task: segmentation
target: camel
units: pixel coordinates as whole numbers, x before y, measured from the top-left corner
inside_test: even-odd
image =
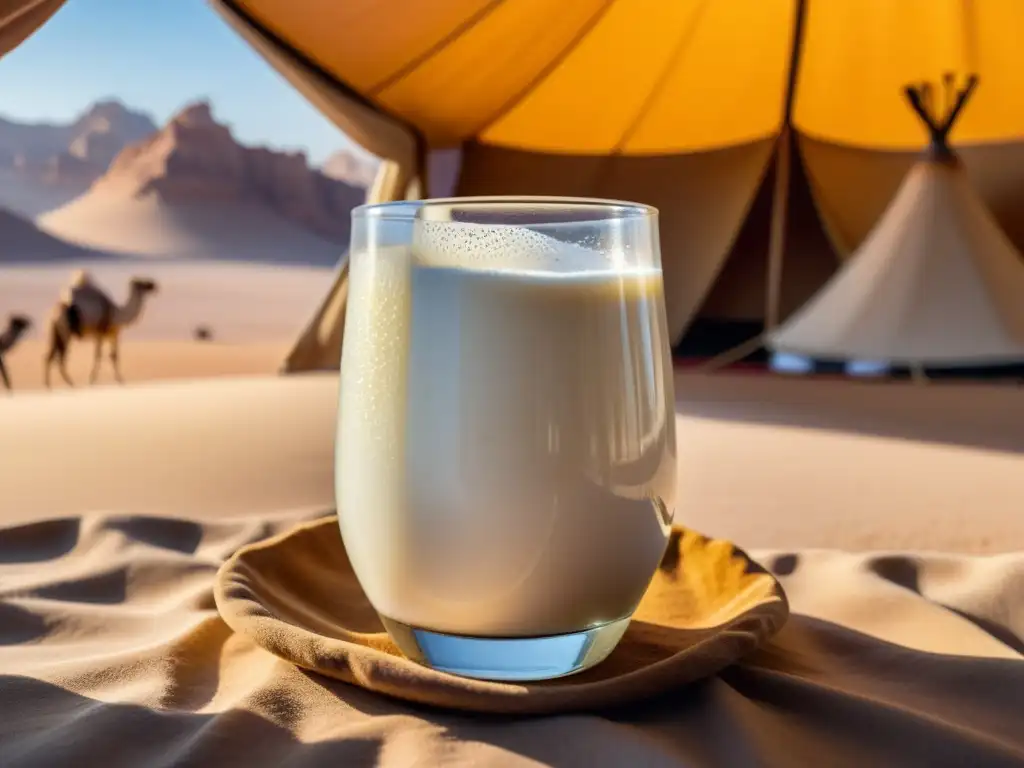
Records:
[[[10,394],[13,390],[4,361],[4,355],[16,345],[24,334],[32,325],[31,320],[26,316],[18,314],[12,314],[9,318],[7,328],[0,335],[0,378],[5,388]]]
[[[119,335],[122,329],[140,320],[147,297],[158,290],[157,283],[151,279],[136,277],[129,282],[129,297],[124,305],[118,305],[93,281],[87,272],[79,271],[73,275],[71,282],[54,308],[50,323],[49,346],[45,362],[44,377],[46,387],[50,388],[50,372],[55,361],[62,377],[69,386],[75,386],[66,370],[66,354],[73,338],[93,338],[95,342],[94,362],[89,384],[94,384],[99,377],[104,342],[108,342],[110,359],[116,381],[123,384],[119,361]]]

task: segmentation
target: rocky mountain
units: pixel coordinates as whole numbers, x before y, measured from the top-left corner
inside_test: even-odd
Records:
[[[64,203],[85,191],[91,183],[104,173],[113,159],[124,147],[153,133],[158,127],[148,115],[130,109],[117,100],[109,99],[95,103],[69,123],[26,123],[0,118],[0,204],[31,218]]]
[[[341,150],[331,155],[321,166],[320,170],[327,176],[344,182],[352,186],[368,188],[372,185],[377,171],[377,162],[371,159],[362,157],[350,150]]]
[[[105,170],[113,158],[123,147],[156,131],[158,127],[147,114],[131,110],[116,99],[96,102],[69,124],[47,123],[21,123],[0,117],[0,163],[28,168],[45,166],[53,157],[66,154]]]
[[[186,106],[161,128],[148,116],[112,99],[95,103],[69,124],[45,123],[26,124],[0,118],[0,206],[24,218],[69,226],[68,235],[95,243],[99,247],[119,242],[112,229],[138,234],[127,237],[129,250],[139,250],[152,232],[174,233],[160,252],[231,252],[249,247],[253,237],[240,237],[210,251],[208,232],[216,228],[210,219],[219,203],[231,203],[252,235],[257,229],[276,242],[291,241],[284,233],[290,225],[318,237],[327,259],[338,255],[332,244],[347,244],[351,208],[365,200],[365,186],[373,180],[374,164],[352,153],[341,153],[331,166],[342,180],[310,166],[305,154],[239,145],[228,127],[215,121],[209,102],[201,101]],[[259,227],[261,211],[273,211],[275,224]],[[207,234],[191,241],[197,227]],[[305,243],[299,231],[292,240]],[[197,251],[187,243],[203,243]],[[311,242],[304,249],[318,250]],[[137,217],[135,224],[124,217]]]
[[[257,204],[266,206],[285,219],[336,242],[347,243],[350,225],[350,210],[365,199],[365,190],[330,177],[310,167],[305,153],[278,151],[263,147],[248,147],[238,143],[228,127],[215,121],[209,102],[199,101],[185,107],[157,132],[124,148],[112,162],[107,172],[93,184],[90,194],[152,199],[171,206],[231,203]]]

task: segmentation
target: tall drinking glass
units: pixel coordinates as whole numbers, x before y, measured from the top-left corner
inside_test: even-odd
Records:
[[[656,209],[628,203],[556,198],[464,198],[362,206],[354,212],[341,373],[336,488],[341,533],[355,574],[393,640],[405,655],[435,669],[484,679],[537,680],[570,674],[601,662],[618,643],[664,552],[675,505],[676,462],[673,383],[662,284]]]

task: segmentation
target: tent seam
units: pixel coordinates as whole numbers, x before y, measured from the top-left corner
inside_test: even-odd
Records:
[[[456,28],[445,35],[418,55],[407,61],[377,83],[367,89],[367,93],[375,97],[412,73],[419,67],[428,61],[450,44],[467,33],[505,3],[505,0],[490,0],[489,3],[468,18],[463,20]]]
[[[663,91],[680,58],[688,47],[701,23],[709,5],[709,0],[704,0],[696,11],[690,24],[682,33],[655,84],[633,118],[609,153],[609,157],[620,155],[626,143],[633,137]]]
[[[552,58],[529,82],[514,95],[508,99],[483,123],[474,130],[471,138],[476,138],[488,130],[505,117],[526,97],[535,90],[553,73],[597,26],[617,0],[605,0],[604,4],[588,21],[557,55]]]

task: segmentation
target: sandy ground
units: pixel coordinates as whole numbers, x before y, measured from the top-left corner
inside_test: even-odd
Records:
[[[289,340],[261,342],[235,343],[129,339],[121,344],[122,372],[127,383],[239,375],[276,373],[290,347]],[[42,340],[29,340],[20,345],[9,357],[7,364],[15,392],[43,389],[43,363],[45,346]],[[86,386],[91,372],[93,356],[91,345],[82,344],[72,349],[68,370],[76,387]],[[105,356],[102,364],[98,386],[114,385],[113,372]],[[66,387],[55,368],[52,373],[52,386],[57,389]]]

